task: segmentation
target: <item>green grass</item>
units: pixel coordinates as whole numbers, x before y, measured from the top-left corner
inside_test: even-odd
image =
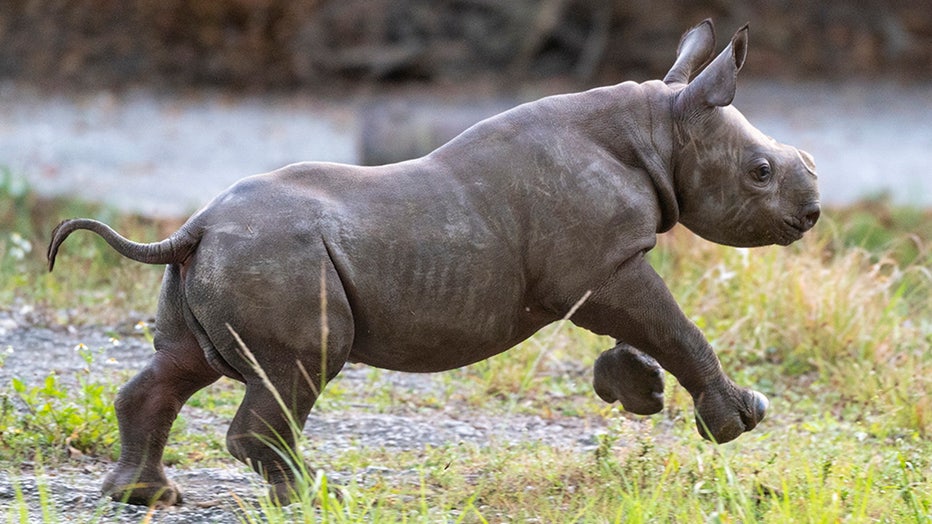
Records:
[[[602,419],[607,428],[594,452],[576,452],[542,443],[453,444],[401,452],[358,447],[339,452],[318,452],[327,435],[317,435],[301,444],[314,467],[353,480],[338,486],[322,472],[308,471],[301,503],[280,509],[258,492],[258,501],[240,500],[246,522],[931,522],[932,514],[932,213],[871,202],[849,208],[825,211],[822,221],[806,239],[788,248],[735,249],[712,245],[680,229],[663,236],[651,259],[687,313],[705,332],[730,375],[740,384],[762,390],[773,402],[767,419],[752,432],[722,447],[708,444],[695,434],[690,396],[669,377],[665,411],[643,422],[599,401],[590,388],[591,362],[613,342],[564,324],[550,326],[515,350],[466,368],[434,376],[436,393],[427,395],[391,387],[378,369],[371,371],[372,387],[357,392],[338,379],[329,385],[315,410],[337,412],[365,403],[371,411],[416,410],[427,415],[450,408],[465,416],[537,416],[558,421]],[[161,239],[178,224],[156,223],[68,202],[41,200],[7,178],[0,185],[0,304],[31,304],[52,323],[76,322],[104,324],[152,314],[161,270],[121,260],[91,235],[75,235],[63,249],[58,268],[50,278],[44,271],[44,249],[50,229],[62,218],[74,215],[101,217],[135,239]],[[74,427],[43,419],[42,402],[60,402],[54,410],[88,427],[81,451],[109,458],[116,451],[111,403],[115,384],[87,379],[73,390],[52,379],[39,386],[0,384],[1,455],[22,458],[25,449],[38,450],[46,464],[68,459],[62,446]],[[175,429],[167,459],[181,467],[214,460],[232,462],[222,449],[223,435],[196,435]],[[193,397],[190,408],[231,415],[242,392],[236,383],[223,382]],[[23,519],[24,499],[7,522],[44,518],[34,513]]]
[[[9,305],[26,304],[32,306],[52,324],[116,323],[130,317],[143,317],[142,311],[153,314],[157,298],[157,290],[164,268],[139,264],[130,264],[94,234],[74,234],[60,252],[61,264],[53,275],[45,270],[46,249],[52,229],[63,219],[77,217],[95,218],[109,223],[130,238],[155,240],[164,238],[181,223],[159,222],[137,217],[121,215],[107,208],[64,199],[43,199],[7,171],[0,170],[0,303]]]
[[[117,389],[115,384],[95,381],[85,374],[79,377],[77,388],[69,388],[62,385],[55,374],[48,374],[40,385],[30,386],[18,378],[12,379],[9,390],[4,390],[0,399],[0,457],[11,459],[27,456],[37,450],[67,449],[69,453],[92,454],[105,453],[117,445],[116,419],[111,404]]]

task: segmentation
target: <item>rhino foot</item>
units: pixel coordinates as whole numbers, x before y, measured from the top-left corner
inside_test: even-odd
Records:
[[[641,415],[650,415],[660,412],[663,408],[663,397],[664,385],[662,368],[654,359],[631,346],[620,342],[613,348],[602,353],[595,361],[593,386],[598,396],[607,402],[620,401],[624,410]]]
[[[155,507],[165,507],[182,504],[182,494],[175,484],[168,480],[161,471],[153,472],[140,472],[138,468],[132,468],[118,465],[116,469],[108,475],[104,481],[102,490],[103,494],[118,502]]]
[[[724,443],[733,440],[745,432],[752,430],[764,418],[769,405],[768,398],[759,392],[744,388],[738,388],[732,385],[725,394],[712,392],[705,392],[694,398],[696,423],[698,431],[703,438],[718,443]]]
[[[270,484],[268,492],[270,501],[274,504],[280,506],[286,506],[294,503],[300,501],[300,496],[297,491],[294,483],[286,481],[279,482],[273,482]]]

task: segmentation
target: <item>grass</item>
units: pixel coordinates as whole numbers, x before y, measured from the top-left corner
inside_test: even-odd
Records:
[[[360,392],[337,379],[327,389],[315,410],[326,413],[367,406],[376,412],[414,411],[427,417],[450,408],[463,416],[514,417],[528,415],[560,421],[596,420],[604,428],[593,451],[575,451],[541,442],[453,443],[404,451],[357,447],[327,454],[321,447],[325,434],[301,443],[320,471],[307,471],[301,502],[281,509],[260,493],[255,500],[239,500],[242,520],[255,522],[931,522],[932,513],[932,213],[870,202],[827,212],[808,238],[788,248],[735,249],[712,245],[680,229],[663,236],[651,259],[688,315],[703,329],[733,379],[765,392],[773,403],[768,418],[755,430],[724,446],[713,446],[699,439],[694,429],[690,396],[669,377],[664,413],[645,419],[630,417],[596,399],[590,383],[592,361],[613,342],[564,324],[550,326],[516,349],[473,366],[434,376],[434,394],[392,387],[379,369],[370,372],[372,386]],[[135,239],[161,239],[177,225],[114,215],[102,208],[37,198],[7,177],[0,180],[0,304],[30,305],[50,323],[103,323],[142,319],[153,312],[160,269],[122,261],[92,235],[75,235],[64,249],[61,267],[52,277],[45,274],[43,255],[48,233],[61,217],[76,215],[104,218]],[[0,456],[11,465],[37,451],[48,468],[69,459],[63,445],[79,425],[83,452],[108,457],[116,451],[111,403],[116,384],[87,377],[73,390],[52,378],[40,384],[0,384]],[[168,459],[181,468],[204,459],[232,462],[222,451],[222,435],[195,435],[175,430]],[[192,399],[191,407],[229,415],[235,410],[242,389],[223,381]],[[46,495],[40,512],[30,512],[20,492],[6,522],[55,521]]]
[[[45,254],[52,228],[63,219],[80,216],[94,218],[107,222],[133,238],[162,239],[181,224],[169,221],[160,222],[133,216],[121,215],[108,208],[64,199],[44,199],[29,190],[27,186],[9,173],[0,169],[0,304],[27,305],[51,324],[115,323],[128,317],[144,318],[154,312],[158,286],[164,268],[139,264],[128,264],[100,238],[90,234],[74,235],[65,247],[67,262],[52,276],[45,269]]]

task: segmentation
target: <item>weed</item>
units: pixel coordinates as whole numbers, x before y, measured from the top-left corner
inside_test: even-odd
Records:
[[[0,391],[0,445],[0,454],[14,457],[28,455],[37,450],[48,450],[50,456],[56,456],[59,450],[65,450],[72,454],[109,454],[117,443],[116,421],[112,403],[118,386],[110,382],[102,382],[92,379],[88,373],[82,373],[78,378],[76,388],[69,388],[61,383],[57,375],[50,372],[40,385],[28,386],[19,378],[12,379],[9,390]],[[77,351],[87,352],[86,347],[78,347]],[[85,358],[92,358],[88,352]]]

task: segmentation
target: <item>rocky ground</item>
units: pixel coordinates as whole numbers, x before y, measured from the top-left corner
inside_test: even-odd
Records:
[[[313,412],[305,427],[312,456],[336,456],[355,447],[397,451],[465,444],[491,445],[538,441],[575,452],[587,452],[596,448],[598,434],[605,431],[602,417],[543,417],[514,413],[505,416],[478,412],[455,405],[436,409],[411,409],[409,405],[379,406],[353,401],[353,392],[389,387],[409,395],[424,394],[442,399],[449,394],[432,375],[381,372],[374,376],[365,365],[349,365],[337,379],[350,402],[344,407]],[[252,503],[265,491],[260,478],[232,458],[221,467],[169,467],[168,474],[183,490],[185,501],[181,506],[160,510],[147,517],[147,509],[113,502],[99,496],[100,481],[112,465],[105,459],[77,455],[48,470],[34,463],[7,466],[0,473],[0,515],[15,503],[19,490],[29,503],[31,521],[41,522],[40,492],[46,490],[61,521],[135,523],[147,518],[154,523],[210,522],[238,523],[238,510],[234,495]],[[0,369],[0,383],[7,384],[15,376],[30,385],[39,384],[53,370],[63,383],[74,383],[89,365],[74,348],[82,343],[95,354],[89,371],[96,376],[119,375],[141,367],[153,349],[142,336],[134,332],[133,325],[49,328],[37,326],[38,317],[27,305],[14,310],[0,311],[0,351],[5,352]],[[390,481],[418,483],[420,478],[419,464],[411,464],[409,469],[397,470],[370,466],[360,471],[327,471],[332,483]],[[187,406],[182,412],[187,432],[212,432],[222,436],[229,421],[212,413]]]

